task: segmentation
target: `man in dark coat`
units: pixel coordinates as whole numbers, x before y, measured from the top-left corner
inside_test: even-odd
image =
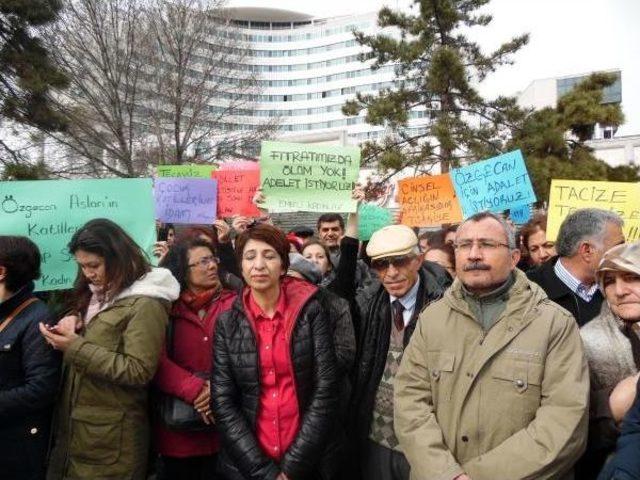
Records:
[[[351,404],[350,427],[351,443],[356,450],[353,466],[361,469],[358,473],[368,480],[408,480],[410,467],[401,450],[393,428],[393,381],[404,350],[415,328],[418,315],[429,303],[440,298],[450,283],[450,278],[444,269],[435,263],[423,262],[418,249],[418,240],[411,228],[401,225],[392,225],[375,232],[367,247],[367,253],[371,258],[371,266],[377,277],[376,281],[357,294],[353,308],[354,322],[356,326],[357,351],[353,379],[353,394]]]
[[[579,326],[582,326],[597,316],[600,312],[603,298],[596,282],[596,272],[600,261],[607,250],[625,241],[622,229],[623,222],[617,214],[605,210],[589,208],[577,210],[565,218],[559,230],[556,245],[558,256],[527,272],[527,276],[541,287],[550,299],[573,314]]]

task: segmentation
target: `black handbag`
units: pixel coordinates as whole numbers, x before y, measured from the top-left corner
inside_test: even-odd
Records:
[[[157,388],[155,401],[156,409],[156,414],[159,419],[168,429],[172,430],[190,432],[205,431],[209,431],[215,428],[213,424],[207,425],[203,420],[199,412],[197,412],[193,405],[188,403],[177,397],[160,391]],[[166,334],[167,355],[171,359],[173,355],[173,343],[174,339],[173,326],[173,320],[170,319]],[[205,379],[209,375],[206,373],[202,374],[196,373],[195,375]]]

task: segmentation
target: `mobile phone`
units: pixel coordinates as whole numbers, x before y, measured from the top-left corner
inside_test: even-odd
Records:
[[[158,229],[157,237],[157,241],[162,241],[166,242],[168,237],[169,228],[165,226],[162,227]]]

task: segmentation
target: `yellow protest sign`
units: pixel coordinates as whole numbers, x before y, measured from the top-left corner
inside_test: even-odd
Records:
[[[624,220],[624,231],[627,241],[634,241],[640,239],[640,183],[566,180],[553,179],[551,183],[548,212],[547,239],[555,240],[562,222],[569,213],[581,208],[598,208],[615,212]]]

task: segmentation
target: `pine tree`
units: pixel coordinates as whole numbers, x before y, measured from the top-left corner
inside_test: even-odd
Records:
[[[47,130],[61,130],[65,125],[61,118],[51,106],[49,98],[51,90],[67,87],[67,79],[53,64],[39,36],[46,25],[55,20],[61,5],[60,0],[0,0],[0,106],[2,115],[12,120]]]
[[[640,180],[638,167],[632,166],[613,167],[595,157],[591,149],[585,142],[592,138],[597,124],[617,127],[625,121],[620,104],[612,103],[603,103],[603,89],[613,84],[617,80],[614,74],[597,73],[588,77],[559,99],[556,108],[546,108],[532,113],[526,117],[518,129],[514,130],[513,138],[508,143],[508,149],[520,148],[523,152],[531,179],[538,198],[543,200],[548,198],[551,178],[602,181],[636,181]]]
[[[395,64],[400,87],[394,91],[384,90],[376,94],[358,94],[355,99],[347,102],[343,108],[344,115],[355,115],[366,109],[366,121],[373,125],[384,126],[394,132],[378,143],[370,141],[365,144],[363,155],[365,161],[376,163],[384,169],[398,170],[407,166],[414,166],[423,171],[429,171],[436,163],[444,173],[461,162],[486,158],[502,151],[510,129],[523,119],[524,112],[517,107],[514,98],[502,97],[487,101],[475,87],[500,66],[512,63],[512,55],[528,42],[528,34],[518,36],[503,44],[496,50],[487,54],[465,34],[471,28],[489,26],[492,16],[478,12],[490,0],[415,0],[416,13],[402,13],[385,7],[379,12],[378,23],[381,28],[391,27],[388,33],[369,35],[356,32],[356,41],[372,50],[362,57],[372,56],[375,60],[373,69],[388,64]],[[413,133],[408,128],[409,112],[416,107],[423,107],[430,112],[433,120],[426,128],[425,132]]]

